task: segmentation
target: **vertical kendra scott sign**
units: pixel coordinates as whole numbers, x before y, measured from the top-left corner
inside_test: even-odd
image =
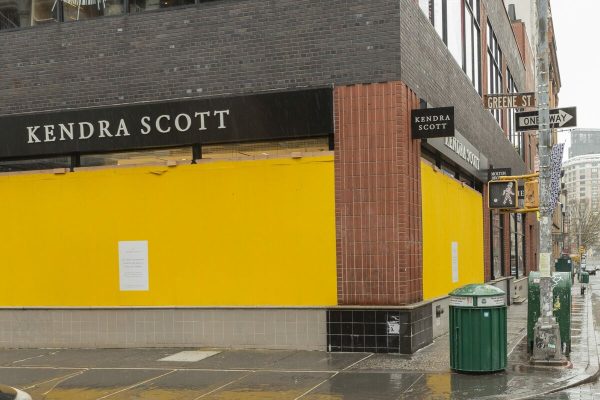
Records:
[[[432,138],[454,136],[454,107],[442,107],[440,108],[418,109],[413,109],[411,113],[411,117],[412,139],[427,139]]]
[[[330,135],[333,131],[332,89],[317,89],[303,91],[272,93],[237,97],[201,99],[127,105],[36,114],[0,116],[0,159],[114,151],[178,146],[197,144],[209,144],[304,138]]]

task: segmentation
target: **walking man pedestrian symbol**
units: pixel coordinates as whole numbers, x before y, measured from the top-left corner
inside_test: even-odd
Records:
[[[503,200],[503,205],[507,205],[507,203],[512,206],[513,201],[512,199],[514,198],[515,194],[513,190],[513,182],[508,182],[506,187],[502,193],[504,197]]]

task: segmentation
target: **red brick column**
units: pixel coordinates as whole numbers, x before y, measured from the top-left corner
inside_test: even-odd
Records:
[[[418,107],[418,99],[405,84],[398,82],[389,82],[338,87],[334,91],[336,206],[338,298],[339,305],[404,305],[422,300],[422,239],[421,216],[420,160],[420,141],[410,139],[410,109]]]

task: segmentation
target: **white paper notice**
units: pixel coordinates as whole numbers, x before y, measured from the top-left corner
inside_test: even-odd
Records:
[[[120,291],[145,291],[149,290],[148,268],[148,241],[119,241],[118,245],[119,249],[119,264],[120,286]]]
[[[540,253],[539,257],[539,268],[540,276],[543,277],[550,277],[551,275],[550,271],[551,265],[551,258],[552,254],[550,253]]]
[[[451,251],[452,273],[452,282],[454,283],[458,282],[459,278],[458,259],[458,242],[452,242],[451,245]]]

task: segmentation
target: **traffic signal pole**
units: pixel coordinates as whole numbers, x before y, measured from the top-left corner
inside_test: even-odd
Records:
[[[539,260],[538,267],[540,274],[540,316],[534,328],[534,341],[532,363],[561,363],[565,360],[562,352],[559,327],[553,315],[553,291],[551,274],[552,258],[552,217],[553,211],[550,206],[551,173],[550,169],[551,139],[549,105],[548,23],[549,7],[548,0],[537,0],[537,53],[536,68],[537,98],[539,122],[538,139],[539,146],[538,150],[540,163],[539,189],[540,197]]]

